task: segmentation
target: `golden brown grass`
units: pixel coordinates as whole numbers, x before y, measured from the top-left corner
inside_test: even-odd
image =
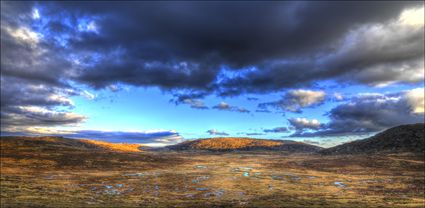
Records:
[[[282,142],[278,141],[264,140],[255,139],[243,138],[235,138],[226,137],[222,138],[218,138],[206,139],[198,140],[190,145],[195,149],[209,149],[213,150],[234,149],[239,149],[253,147],[270,147],[282,145]]]
[[[223,207],[371,207],[424,207],[424,195],[425,179],[423,155],[402,154],[380,155],[331,156],[293,154],[289,155],[276,152],[203,153],[191,152],[117,152],[109,150],[93,148],[82,142],[73,144],[78,146],[65,148],[68,143],[62,139],[47,143],[34,142],[32,139],[16,141],[2,138],[1,149],[1,207]],[[342,183],[345,187],[339,186],[336,182]]]
[[[137,144],[119,143],[113,143],[101,141],[94,140],[80,139],[80,141],[95,145],[101,147],[111,150],[115,151],[126,152],[139,152],[142,150],[138,149],[143,146],[141,144]]]

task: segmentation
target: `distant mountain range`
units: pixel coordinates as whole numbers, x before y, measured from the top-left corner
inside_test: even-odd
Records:
[[[237,138],[225,137],[223,138],[216,138],[200,139],[188,141],[183,142],[175,145],[165,147],[170,150],[183,151],[191,150],[194,151],[198,150],[215,151],[246,151],[261,150],[274,151],[297,152],[304,152],[302,153],[317,152],[323,148],[316,146],[300,142],[293,141],[287,140],[269,140],[263,139],[241,138]]]
[[[360,154],[367,153],[390,152],[408,152],[425,153],[425,123],[419,123],[417,124],[403,125],[391,128],[366,139],[358,140],[343,144],[333,147],[321,150],[319,153],[326,155],[345,154]]]
[[[280,151],[290,153],[318,153],[324,155],[349,154],[392,153],[402,152],[425,153],[425,127],[424,123],[417,123],[419,124],[403,125],[391,128],[366,139],[358,140],[333,147],[327,149],[305,143],[288,140],[274,140],[232,137],[213,138],[201,139],[187,141],[174,145],[167,146],[163,148],[152,148],[138,144],[114,143],[93,140],[79,139],[69,139],[61,137],[1,137],[1,148],[13,148],[18,150],[26,147],[49,150],[58,150],[70,151],[73,149],[81,151],[103,150],[125,152],[135,152],[155,150],[159,150],[166,151],[170,150],[177,151],[214,151],[218,152],[237,151]]]
[[[391,128],[366,139],[358,140],[333,147],[327,149],[301,142],[286,140],[271,140],[244,138],[217,138],[201,139],[183,142],[179,144],[168,146],[167,149],[179,151],[184,151],[189,150],[193,151],[197,150],[216,151],[227,151],[244,150],[242,151],[257,150],[282,151],[293,153],[317,153],[325,155],[344,154],[364,154],[384,152],[404,152],[425,153],[425,128],[424,123],[419,123],[417,124],[403,125]]]

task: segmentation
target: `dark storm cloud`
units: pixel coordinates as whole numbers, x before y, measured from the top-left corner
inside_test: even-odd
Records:
[[[423,108],[424,105],[423,88],[419,88],[407,92],[391,94],[367,94],[354,97],[350,102],[339,105],[331,110],[329,113],[330,122],[313,129],[320,131],[312,132],[304,132],[305,128],[304,122],[295,122],[295,120],[289,120],[292,125],[297,129],[300,130],[291,136],[309,137],[316,136],[334,136],[343,135],[364,134],[378,132],[397,125],[416,123],[423,123],[425,118]]]
[[[338,49],[344,45],[337,45],[348,33],[361,25],[382,23],[387,24],[390,19],[396,19],[404,8],[421,5],[420,2],[245,2],[130,2],[123,3],[113,2],[102,3],[96,2],[50,2],[38,4],[46,15],[50,15],[52,20],[66,17],[70,20],[68,26],[58,21],[48,24],[52,31],[66,33],[64,28],[70,27],[74,29],[74,36],[69,37],[67,49],[79,56],[101,54],[97,60],[86,60],[87,66],[79,69],[71,78],[97,88],[101,88],[117,82],[140,86],[159,86],[164,89],[188,88],[226,95],[238,94],[246,92],[266,92],[299,85],[308,85],[312,80],[342,77],[355,71],[367,71],[371,67],[396,63],[401,64],[415,60],[423,54],[423,49],[414,43],[423,43],[423,37],[420,32],[398,33],[399,40],[404,40],[412,43],[402,49],[386,53],[370,50],[364,55],[361,48],[345,52]],[[250,66],[257,66],[257,70],[238,77],[216,80],[221,65],[226,65],[235,70]],[[94,22],[98,31],[81,31],[75,34],[75,28],[81,26],[78,18]],[[357,81],[369,83],[393,81],[399,73],[395,72],[382,80],[366,80],[366,76],[357,77]],[[331,57],[323,57],[323,53],[336,53]],[[55,17],[53,10],[65,13]],[[391,48],[395,45],[385,42],[385,47]],[[354,58],[347,60],[351,53],[357,54]],[[320,61],[306,61],[308,60],[324,58]],[[357,62],[365,57],[369,58],[363,62]],[[359,41],[363,43],[361,36]]]
[[[69,112],[73,107],[73,102],[68,98],[82,93],[68,84],[68,80],[69,76],[72,72],[72,65],[67,59],[65,51],[60,50],[56,45],[42,40],[42,35],[35,32],[30,23],[32,16],[31,12],[33,7],[32,2],[1,2],[1,95],[1,131],[24,131],[28,128],[41,126],[45,127],[63,125],[71,125],[82,122],[87,118],[81,115],[76,114]],[[60,106],[61,110],[57,110]]]
[[[40,97],[72,96],[66,91],[79,93],[72,83],[85,84],[95,89],[106,88],[120,84],[149,87],[158,87],[173,94],[175,103],[185,103],[195,108],[204,108],[199,99],[211,94],[223,96],[239,95],[245,93],[265,93],[289,88],[308,87],[315,81],[333,79],[367,84],[412,83],[423,81],[423,68],[424,42],[423,27],[412,27],[401,24],[397,18],[405,8],[423,7],[423,2],[289,2],[94,2],[9,2],[1,1],[1,69],[2,87],[2,118],[30,106],[38,106],[54,114],[56,107],[67,105],[64,100],[44,100]],[[42,85],[45,89],[37,95],[16,99],[7,95],[19,89],[21,94],[30,94],[36,85]],[[39,8],[40,20],[32,17],[33,8]],[[236,73],[234,77],[222,72],[223,66]],[[21,88],[14,86],[12,80],[17,80]]]
[[[117,42],[127,46],[134,43],[139,56],[147,52],[138,48],[142,46],[155,50],[149,52],[154,60],[163,57],[167,60],[176,56],[184,59],[195,60],[202,59],[209,54],[215,54],[226,62],[232,63],[236,66],[248,65],[286,53],[292,54],[296,51],[310,50],[312,46],[320,46],[339,37],[354,25],[359,24],[381,22],[397,16],[401,10],[407,6],[422,4],[418,2],[317,2],[183,2],[128,2],[124,4],[120,2],[110,2],[101,4],[97,2],[62,2],[53,4],[51,9],[60,9],[75,14],[104,17],[99,23],[101,29],[104,35],[98,38],[76,41],[79,47],[85,48],[106,47],[115,47]],[[101,27],[107,23],[109,27]]]
[[[47,85],[29,81],[25,79],[3,76],[1,79],[1,109],[1,127],[2,131],[17,127],[21,128],[25,127],[40,126],[53,126],[80,123],[86,119],[84,116],[68,112],[68,110],[74,107],[73,101],[68,98],[69,96],[78,95],[79,92],[69,89]],[[64,107],[61,111],[55,110],[56,107]]]
[[[19,107],[15,108],[11,108],[6,111],[1,111],[1,125],[2,129],[7,130],[13,127],[21,127],[44,126],[54,126],[72,124],[79,123],[85,120],[87,118],[78,114],[56,111],[51,111],[43,109],[30,107],[27,108],[23,107]]]
[[[72,107],[73,105],[72,101],[67,97],[78,94],[72,90],[64,90],[64,89],[43,84],[36,84],[17,78],[1,77],[1,94],[2,98],[0,102],[2,107],[6,108],[10,106],[24,106],[28,105],[37,106],[43,106],[48,107],[59,106]]]
[[[64,88],[29,82],[19,78],[1,77],[1,106],[0,110],[1,116],[1,127],[2,131],[11,130],[17,128],[22,131],[27,127],[40,126],[54,126],[76,124],[84,121],[87,117],[69,112],[74,106],[73,102],[68,98],[69,96],[78,95],[80,92]],[[56,110],[57,107],[62,107],[62,110]]]

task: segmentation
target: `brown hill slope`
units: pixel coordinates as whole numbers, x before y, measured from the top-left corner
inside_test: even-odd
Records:
[[[403,125],[391,128],[380,133],[367,139],[359,140],[347,143],[330,148],[321,150],[319,153],[327,155],[342,154],[359,154],[366,153],[389,152],[404,152],[425,153],[425,128],[424,123],[417,123],[419,124]]]
[[[93,140],[89,140],[81,139],[80,141],[88,144],[92,144],[97,146],[103,148],[110,150],[116,151],[127,152],[140,152],[141,150],[142,145],[138,144],[119,143],[113,143],[101,141]]]
[[[0,137],[0,149],[1,155],[0,159],[1,165],[0,172],[19,173],[22,171],[33,171],[39,174],[48,171],[62,171],[72,173],[75,171],[83,171],[79,178],[87,178],[86,171],[104,172],[113,171],[141,171],[146,169],[162,167],[167,168],[176,165],[181,164],[184,160],[166,155],[156,155],[143,152],[131,152],[126,149],[122,149],[123,144],[118,144],[119,149],[115,148],[115,144],[111,143],[102,142],[103,144],[89,142],[82,140],[57,137]],[[115,149],[100,145],[112,145]],[[44,178],[41,183],[47,184]],[[34,183],[33,179],[27,183]],[[24,205],[16,207],[26,207]]]
[[[141,145],[137,144],[116,143],[112,143],[101,141],[82,139],[72,139],[60,137],[1,137],[1,149],[10,148],[24,148],[26,149],[33,148],[41,150],[58,150],[56,151],[65,150],[70,150],[74,149],[85,150],[109,150],[123,152],[140,152]]]
[[[241,138],[225,137],[223,138],[215,138],[201,139],[183,142],[175,145],[167,146],[167,149],[175,150],[179,151],[184,150],[197,150],[220,151],[226,151],[241,150],[245,151],[254,150],[269,150],[276,151],[299,152],[317,152],[323,148],[312,145],[307,144],[300,142],[291,141],[275,140],[256,139],[248,138]]]

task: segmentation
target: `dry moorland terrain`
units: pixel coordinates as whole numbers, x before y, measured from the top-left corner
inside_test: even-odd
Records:
[[[37,138],[25,138],[1,137],[1,207],[423,207],[425,202],[424,197],[425,179],[423,154],[419,153],[340,155],[323,155],[315,153],[292,153],[281,151],[196,152],[186,151],[133,151],[135,146],[122,144],[118,145],[80,140],[51,137]]]

